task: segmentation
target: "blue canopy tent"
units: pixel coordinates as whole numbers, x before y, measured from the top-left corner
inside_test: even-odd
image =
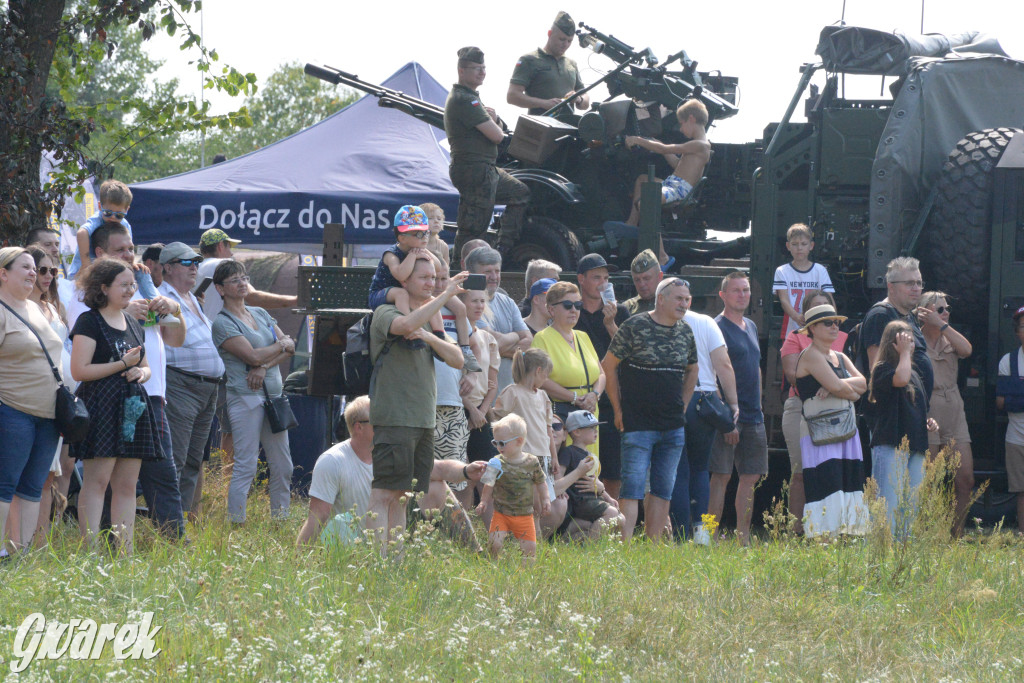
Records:
[[[444,132],[396,110],[379,107],[375,97],[367,95],[339,112],[298,133],[246,155],[210,167],[130,186],[134,194],[131,215],[135,243],[182,241],[195,245],[204,230],[218,227],[248,247],[296,253],[320,253],[324,224],[343,223],[346,244],[393,243],[392,215],[402,204],[437,203],[454,218],[459,198],[448,177],[449,153],[443,144]],[[448,92],[416,62],[410,62],[384,82],[384,86],[442,106]]]

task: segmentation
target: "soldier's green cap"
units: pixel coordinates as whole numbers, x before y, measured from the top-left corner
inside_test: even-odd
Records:
[[[656,267],[660,267],[660,263],[654,252],[650,249],[646,249],[636,256],[631,263],[631,272],[638,274],[644,273]]]
[[[214,245],[220,242],[226,241],[233,245],[241,244],[240,240],[230,238],[222,229],[209,229],[204,232],[201,237],[200,242],[200,247]]]
[[[559,11],[555,18],[552,27],[558,29],[568,36],[571,36],[575,34],[575,23],[570,15],[564,11]]]
[[[458,50],[457,54],[460,61],[464,61],[482,64],[484,63],[484,53],[480,48],[472,46],[467,46]]]

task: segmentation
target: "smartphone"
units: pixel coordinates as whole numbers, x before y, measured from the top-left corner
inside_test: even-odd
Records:
[[[202,296],[212,283],[214,279],[211,277],[206,277],[201,283],[194,291],[193,294],[197,297]]]
[[[486,290],[486,276],[483,274],[470,274],[463,283],[463,288],[467,290]]]

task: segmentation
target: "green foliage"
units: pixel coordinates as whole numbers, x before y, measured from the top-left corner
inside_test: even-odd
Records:
[[[870,538],[810,542],[786,538],[742,548],[732,540],[707,547],[639,542],[626,547],[609,537],[587,545],[540,544],[536,565],[524,570],[513,541],[496,563],[457,547],[422,524],[408,541],[404,559],[383,561],[363,543],[334,549],[293,547],[306,504],[295,500],[288,521],[270,520],[268,495],[259,489],[250,498],[247,524],[237,527],[224,518],[227,477],[215,471],[207,476],[203,498],[208,514],[189,530],[190,546],[167,542],[140,520],[134,558],[117,560],[79,548],[77,528],[58,523],[49,547],[0,566],[0,656],[6,673],[18,624],[33,611],[59,621],[89,618],[101,622],[137,621],[139,612],[153,611],[160,654],[150,661],[118,662],[108,648],[98,661],[37,661],[26,672],[25,679],[210,680],[625,680],[1020,680],[1024,675],[1024,575],[1020,570],[1022,541],[1005,532],[971,533],[961,542],[914,534],[904,580],[879,569]]]
[[[0,17],[0,99],[6,104],[0,111],[0,129],[11,132],[0,141],[0,239],[17,239],[28,228],[42,223],[51,209],[59,215],[64,196],[92,172],[102,177],[109,175],[111,164],[126,157],[134,147],[153,137],[229,127],[249,121],[244,111],[212,117],[208,105],[175,101],[172,84],[155,84],[149,93],[145,80],[134,82],[122,90],[112,90],[153,64],[147,60],[133,66],[128,59],[110,63],[122,42],[139,57],[138,38],[149,39],[158,29],[181,39],[180,48],[196,55],[195,67],[205,75],[205,87],[236,95],[254,94],[256,75],[242,73],[227,64],[211,70],[210,66],[220,58],[190,27],[187,15],[201,6],[193,0],[10,0]],[[62,165],[53,182],[39,190],[38,171],[42,150],[50,150]],[[104,141],[113,145],[100,156],[90,147],[97,132],[111,136]]]

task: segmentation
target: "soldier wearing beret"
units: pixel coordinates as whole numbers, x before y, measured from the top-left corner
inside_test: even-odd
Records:
[[[497,248],[506,254],[518,239],[529,198],[527,186],[496,166],[498,144],[503,140],[504,134],[493,109],[484,106],[477,91],[486,76],[483,51],[476,47],[463,47],[458,52],[458,82],[452,87],[445,105],[444,122],[451,152],[450,179],[460,194],[455,245],[455,253],[460,253],[464,244],[471,239],[482,238],[490,223],[495,201],[505,204]]]
[[[571,17],[562,10],[557,15],[551,28],[545,45],[520,57],[516,64],[507,93],[507,103],[528,109],[530,114],[540,114],[572,96],[584,87],[576,62],[565,56],[575,34],[575,26]],[[574,118],[571,108],[567,106],[557,110],[555,117],[571,124]],[[574,100],[572,105],[583,111],[589,107],[589,96],[584,94]]]

